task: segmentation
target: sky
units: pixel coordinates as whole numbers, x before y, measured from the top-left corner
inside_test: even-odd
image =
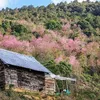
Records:
[[[51,3],[55,3],[55,4],[66,1],[69,2],[74,1],[72,0],[0,0],[0,9],[8,7],[11,8],[16,8],[17,6],[17,8],[21,7],[25,5],[34,5],[36,7],[37,6],[41,6],[42,5],[46,6]],[[78,0],[80,2],[85,1],[87,0]],[[90,0],[94,2],[96,0]]]

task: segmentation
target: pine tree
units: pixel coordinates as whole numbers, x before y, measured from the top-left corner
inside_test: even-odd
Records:
[[[91,0],[87,0],[88,4],[90,1]]]
[[[78,2],[78,0],[74,0],[74,2]]]

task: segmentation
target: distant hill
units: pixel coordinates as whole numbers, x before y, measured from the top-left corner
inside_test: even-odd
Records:
[[[76,100],[99,100],[100,98],[100,2],[87,2],[79,3],[74,1],[74,2],[67,4],[66,2],[57,4],[58,5],[50,4],[46,7],[42,6],[38,7],[31,6],[33,5],[27,6],[23,6],[22,8],[10,9],[11,8],[2,9],[0,12],[0,48],[3,48],[33,56],[48,68],[54,73],[58,75],[59,74],[63,76],[73,77],[77,78],[77,83],[76,83],[73,91],[72,92],[72,97],[75,96]],[[59,83],[60,88],[62,83]]]

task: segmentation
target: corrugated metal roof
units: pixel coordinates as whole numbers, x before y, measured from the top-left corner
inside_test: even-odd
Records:
[[[3,49],[0,49],[0,59],[6,64],[17,66],[25,68],[28,68],[33,70],[42,72],[51,73],[50,71],[37,61],[34,57],[28,56],[14,52]]]

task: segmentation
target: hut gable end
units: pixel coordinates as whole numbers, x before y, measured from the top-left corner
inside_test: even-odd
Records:
[[[26,90],[33,91],[42,91],[42,90],[46,92],[46,93],[51,91],[53,93],[55,89],[55,80],[51,78],[49,79],[48,80],[47,75],[50,75],[51,73],[50,71],[37,61],[34,57],[28,56],[14,52],[2,49],[0,49],[0,88],[9,89],[11,85],[12,87],[13,85],[13,89],[22,90],[28,91]]]

